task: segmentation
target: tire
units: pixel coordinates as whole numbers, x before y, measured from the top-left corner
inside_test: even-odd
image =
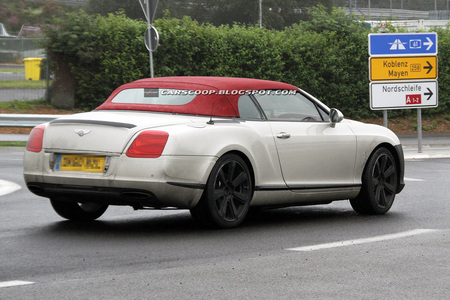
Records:
[[[62,197],[51,198],[50,201],[53,208],[57,214],[66,219],[74,221],[92,221],[98,218],[105,212],[108,207],[108,205],[92,202],[88,202],[80,203],[73,201],[71,201],[69,197],[62,196]]]
[[[190,210],[192,217],[196,220],[205,225],[221,228],[234,228],[241,224],[248,212],[249,206],[253,193],[253,186],[252,177],[249,168],[242,158],[234,154],[226,154],[219,159],[213,168],[207,182],[205,190],[202,197],[197,206]]]
[[[364,169],[362,177],[362,188],[360,194],[354,199],[350,200],[351,205],[356,212],[360,214],[366,214],[375,215],[384,214],[389,211],[394,201],[398,185],[398,171],[394,157],[388,149],[383,147],[376,150],[369,158]]]

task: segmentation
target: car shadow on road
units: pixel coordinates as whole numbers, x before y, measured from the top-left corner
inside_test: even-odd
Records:
[[[42,228],[49,234],[55,234],[95,236],[125,236],[129,237],[151,236],[184,235],[182,236],[200,234],[205,235],[226,236],[230,234],[247,234],[264,230],[271,232],[294,229],[299,230],[321,230],[325,227],[330,228],[354,226],[356,228],[362,224],[380,226],[387,221],[392,222],[399,222],[403,219],[401,213],[391,212],[385,215],[375,216],[364,216],[356,214],[351,208],[336,207],[321,205],[319,206],[293,207],[276,209],[251,211],[244,222],[238,228],[227,230],[216,229],[203,226],[192,219],[188,211],[179,211],[179,213],[156,216],[141,214],[137,217],[112,219],[105,218],[90,222],[61,221]]]

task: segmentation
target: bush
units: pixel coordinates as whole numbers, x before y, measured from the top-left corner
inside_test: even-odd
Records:
[[[449,114],[450,108],[450,26],[445,29],[439,28],[435,29],[438,35],[438,78],[439,90],[438,94],[439,100],[439,104],[438,108],[430,110],[434,113],[439,112],[445,113]],[[429,110],[426,110],[428,114]]]
[[[283,64],[279,49],[280,41],[277,32],[257,28],[253,26],[245,27],[237,25],[216,27],[211,25],[201,25],[187,17],[181,20],[173,19],[160,19],[155,22],[161,37],[160,46],[155,53],[155,66],[157,76],[183,76],[195,75],[252,77],[266,79],[277,77],[280,81]]]
[[[73,69],[77,82],[76,98],[80,101],[78,106],[83,106],[87,108],[92,108],[97,106],[104,102],[104,101],[114,89],[125,83],[146,77],[149,72],[149,62],[148,53],[143,42],[143,38],[146,25],[145,23],[132,20],[120,13],[118,14],[111,14],[106,17],[97,17],[95,21],[93,30],[95,33],[95,45],[93,50],[99,56],[89,63],[74,65]]]

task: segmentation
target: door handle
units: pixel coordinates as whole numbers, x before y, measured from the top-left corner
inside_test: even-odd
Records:
[[[290,138],[290,134],[285,132],[281,132],[277,134],[276,137],[280,139],[285,139]]]

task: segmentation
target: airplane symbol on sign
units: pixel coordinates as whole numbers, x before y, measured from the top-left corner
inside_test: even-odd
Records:
[[[406,43],[402,43],[400,39],[396,39],[393,43],[388,43],[391,45],[390,50],[404,50],[406,49],[404,45],[404,44],[408,44]]]

